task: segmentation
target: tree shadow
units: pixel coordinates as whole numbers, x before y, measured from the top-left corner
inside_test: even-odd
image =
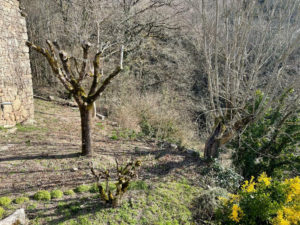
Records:
[[[0,158],[0,162],[9,161],[26,160],[44,159],[61,159],[76,158],[80,156],[80,153],[71,153],[69,154],[53,155],[47,154],[31,155],[15,156],[3,158]]]
[[[191,150],[185,151],[164,149],[153,152],[155,159],[158,160],[163,159],[154,165],[147,166],[143,166],[143,169],[148,176],[151,177],[160,177],[169,175],[172,171],[176,170],[176,173],[183,173],[184,171],[192,166],[201,167],[202,167],[207,164],[206,163],[203,159],[199,157],[199,153],[196,152]],[[174,157],[177,157],[177,159],[173,160]]]
[[[46,207],[42,208],[44,209],[39,209],[29,210],[27,214],[30,219],[34,219],[37,215],[39,219],[40,218],[51,218],[55,218],[47,222],[47,224],[52,225],[59,224],[71,219],[75,219],[82,216],[89,214],[94,214],[101,210],[110,208],[109,204],[104,204],[100,199],[93,197],[83,197],[79,199],[77,198],[61,200],[57,201],[56,204],[58,206]]]

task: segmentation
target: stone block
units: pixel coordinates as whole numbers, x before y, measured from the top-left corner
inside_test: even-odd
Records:
[[[14,111],[18,111],[20,108],[22,103],[21,102],[18,97],[13,103],[12,106],[13,104],[13,109]]]
[[[27,224],[25,212],[25,211],[22,207],[22,209],[17,210],[11,215],[3,220],[0,221],[0,225],[12,225],[16,224],[23,225]]]

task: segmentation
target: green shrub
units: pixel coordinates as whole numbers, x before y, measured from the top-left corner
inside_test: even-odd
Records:
[[[35,203],[32,204],[27,207],[27,210],[33,210],[37,208],[37,204]]]
[[[51,195],[48,191],[44,190],[42,190],[38,191],[38,192],[34,194],[33,198],[36,200],[40,201],[40,200],[44,201],[48,201],[51,200]]]
[[[220,198],[224,196],[224,198],[228,196],[228,194],[227,190],[222,188],[216,187],[217,188],[212,188],[208,190],[202,191],[199,197],[193,200],[192,205],[195,210],[193,211],[194,217],[197,221],[210,221],[215,217],[215,213],[218,208],[221,204],[221,202]]]
[[[116,131],[113,131],[111,137],[109,137],[113,140],[119,140],[119,137]]]
[[[297,148],[299,148],[300,136],[300,111],[290,111],[288,108],[286,99],[288,95],[291,95],[291,90],[282,95],[280,99],[276,104],[269,108],[262,118],[247,127],[241,135],[232,141],[229,145],[229,147],[235,150],[232,156],[234,167],[247,179],[249,179],[253,176],[257,176],[264,171],[270,176],[275,177],[282,178],[284,173],[290,172],[291,177],[300,170],[300,156],[297,152]],[[262,92],[257,92],[257,102],[261,101],[263,94]],[[249,106],[249,112],[253,111],[253,107]]]
[[[51,198],[54,199],[62,198],[63,196],[63,192],[60,190],[55,190],[51,191]]]
[[[28,199],[30,198],[26,197],[21,196],[23,197],[18,197],[13,201],[17,204],[24,204],[22,203],[27,202],[30,200]]]
[[[0,208],[0,219],[2,219],[5,212],[5,211],[1,206]]]
[[[102,130],[105,128],[103,124],[104,123],[99,122],[95,124]]]
[[[223,167],[217,159],[208,167],[204,167],[202,171],[201,172],[202,175],[210,178],[213,182],[213,184],[226,189],[233,192],[237,191],[243,178],[243,177],[236,172],[232,169]]]
[[[76,186],[75,192],[79,193],[88,192],[90,189],[91,188],[87,185],[81,184],[83,185],[81,185],[77,187]]]
[[[11,200],[9,197],[1,197],[0,200],[0,206],[4,206],[5,207],[11,204],[12,201]]]
[[[70,190],[66,190],[64,193],[64,195],[68,196],[75,195],[75,193],[71,188]]]
[[[298,177],[284,181],[284,182],[273,181],[271,178],[266,176],[266,173],[262,173],[255,182],[253,177],[244,183],[239,191],[236,195],[230,195],[230,197],[222,199],[223,203],[217,212],[217,220],[222,224],[230,225],[233,224],[247,224],[251,225],[260,224],[267,224],[280,225],[285,224],[296,225],[300,223],[300,178]]]
[[[123,128],[125,129],[121,129],[115,130],[113,131],[111,137],[109,137],[113,140],[125,139],[126,140],[135,140],[137,138],[138,134],[133,130],[127,129]]]

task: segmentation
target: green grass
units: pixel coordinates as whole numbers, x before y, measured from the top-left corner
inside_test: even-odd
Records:
[[[134,140],[139,136],[134,130],[126,129],[118,129],[120,130],[116,130],[112,131],[112,134],[110,138],[113,140],[117,140],[121,139],[126,140]]]
[[[99,189],[97,183],[95,183],[90,187],[89,191],[92,193],[98,193],[99,191]]]
[[[90,186],[82,184],[83,185],[79,185],[81,186],[76,187],[74,191],[78,193],[82,193],[87,192],[90,190]]]
[[[137,181],[132,181],[129,186],[129,190],[148,190],[149,186],[148,185],[145,181],[139,180]]]
[[[83,216],[78,216],[76,219],[76,214],[81,215],[81,212],[86,212],[86,209],[79,207],[85,202],[89,200],[81,200],[78,202],[66,204],[62,203],[58,210],[61,214],[70,219],[60,224],[70,225],[91,224],[116,224],[140,225],[147,224],[160,225],[193,224],[193,215],[191,209],[190,209],[192,201],[200,194],[201,190],[197,187],[193,187],[186,183],[171,182],[163,183],[155,183],[150,186],[143,181],[136,181],[131,184],[130,191],[128,192],[131,197],[127,200],[126,197],[118,208],[108,208],[104,207],[103,203],[95,204],[93,210]]]
[[[29,210],[35,210],[37,208],[37,204],[35,203],[32,204],[27,207],[27,210],[31,211]]]
[[[0,200],[0,206],[2,206],[6,207],[10,205],[12,201],[9,197],[1,197]]]
[[[21,132],[25,132],[40,131],[45,131],[48,129],[44,128],[43,128],[31,125],[26,125],[16,124],[17,131]]]
[[[2,219],[4,215],[5,211],[1,206],[0,208],[0,219]]]
[[[102,130],[104,130],[105,127],[104,126],[101,122],[97,122],[99,123],[96,123],[97,128],[98,127]]]
[[[116,131],[113,131],[111,137],[109,137],[113,140],[119,140],[119,137]]]

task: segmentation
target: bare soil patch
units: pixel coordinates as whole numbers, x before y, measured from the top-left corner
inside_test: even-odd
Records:
[[[164,149],[157,147],[155,141],[123,140],[114,140],[110,139],[112,131],[119,128],[112,125],[111,121],[103,121],[97,120],[93,129],[93,143],[95,151],[95,157],[91,159],[80,157],[79,154],[81,150],[80,127],[80,122],[79,111],[75,108],[56,105],[50,102],[46,102],[41,100],[35,100],[35,125],[17,126],[17,130],[12,132],[5,130],[0,130],[0,195],[8,195],[35,191],[39,189],[66,188],[73,187],[85,183],[91,183],[93,180],[89,168],[89,162],[93,161],[98,167],[107,168],[114,166],[114,157],[125,159],[136,158],[142,158],[143,164],[140,175],[144,179],[173,179],[181,176],[196,181],[198,176],[192,172],[197,170],[199,163],[198,158],[192,154],[176,150]]]

